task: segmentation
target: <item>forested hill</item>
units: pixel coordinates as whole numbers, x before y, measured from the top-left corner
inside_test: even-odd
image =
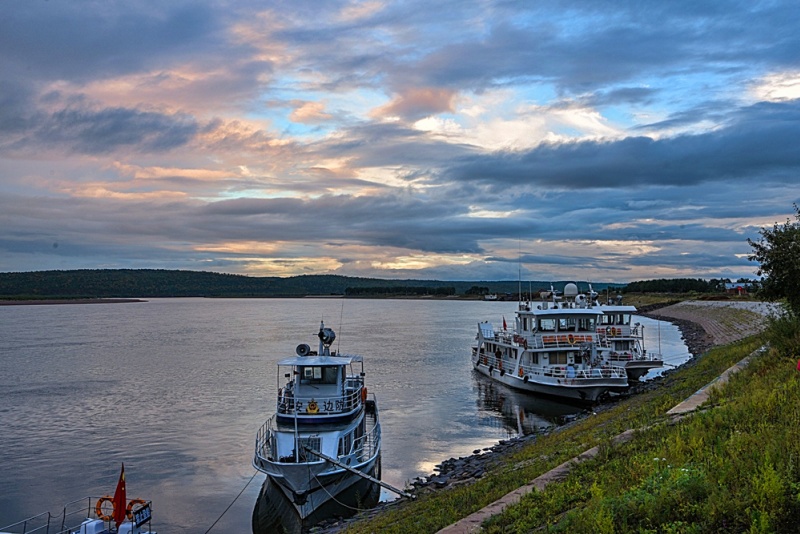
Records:
[[[293,297],[312,295],[390,296],[415,295],[479,295],[490,293],[517,295],[521,284],[524,292],[529,288],[535,291],[550,287],[550,282],[506,281],[480,282],[466,281],[395,280],[350,277],[334,275],[307,275],[283,278],[277,277],[254,277],[198,271],[164,270],[79,270],[0,273],[0,298],[124,298],[165,297]],[[595,290],[604,290],[609,284],[595,284]],[[562,289],[565,282],[553,282],[555,289]]]

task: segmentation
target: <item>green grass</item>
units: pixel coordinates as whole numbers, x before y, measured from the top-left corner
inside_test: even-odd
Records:
[[[600,455],[576,467],[563,482],[551,484],[542,492],[533,492],[484,524],[485,532],[690,533],[735,532],[796,532],[800,519],[800,373],[795,369],[800,355],[800,322],[791,318],[773,321],[767,334],[710,351],[697,362],[670,375],[656,391],[640,394],[550,435],[539,438],[476,483],[424,495],[416,501],[393,507],[370,520],[353,524],[346,532],[430,533],[455,522],[593,446],[600,445]],[[713,394],[705,409],[673,423],[665,412],[761,346],[767,338],[772,346]],[[630,442],[611,446],[611,438],[629,428],[641,429]]]

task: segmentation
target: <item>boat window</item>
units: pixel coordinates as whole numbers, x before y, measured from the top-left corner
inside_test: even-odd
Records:
[[[539,319],[539,331],[555,331],[556,324],[554,319],[548,319]]]
[[[554,352],[556,353],[551,352],[550,355],[549,361],[551,365],[560,364],[567,364],[567,354],[564,352]]]
[[[595,327],[596,321],[594,317],[588,318],[581,318],[579,322],[579,330],[584,331],[594,331]]]
[[[338,456],[344,456],[350,453],[352,446],[353,437],[352,433],[349,433],[339,439],[339,447]]]
[[[576,322],[575,318],[570,317],[568,318],[560,318],[558,322],[559,331],[574,331],[575,329]]]
[[[337,384],[337,366],[309,366],[307,367],[303,367],[302,374],[302,383],[329,384]]]
[[[622,314],[622,322],[618,323],[621,324],[630,324],[631,320],[631,315],[629,314]]]

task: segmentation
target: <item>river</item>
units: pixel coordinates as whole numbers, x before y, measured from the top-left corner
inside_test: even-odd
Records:
[[[469,355],[479,320],[497,323],[514,318],[515,302],[309,298],[305,299],[153,299],[143,303],[15,306],[0,307],[0,526],[46,511],[59,512],[64,503],[81,497],[113,494],[124,461],[128,496],[153,500],[153,528],[163,533],[203,533],[218,520],[211,532],[250,533],[252,511],[264,476],[251,466],[255,432],[274,411],[278,381],[275,362],[292,355],[300,342],[315,346],[320,320],[337,332],[336,351],[364,355],[367,386],[377,395],[383,428],[382,480],[401,488],[447,458],[464,456],[504,439],[562,421],[563,416],[579,412],[581,408],[516,394],[472,373]],[[676,366],[690,357],[676,326],[637,316],[645,328],[647,349],[663,353],[665,362]],[[382,500],[395,498],[384,491]]]

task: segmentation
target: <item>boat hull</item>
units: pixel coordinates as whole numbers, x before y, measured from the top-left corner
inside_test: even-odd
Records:
[[[638,380],[643,376],[647,374],[650,370],[663,367],[663,362],[659,360],[640,360],[638,361],[631,361],[625,364],[625,369],[629,379],[634,381]]]
[[[268,480],[281,492],[300,519],[305,520],[330,501],[337,501],[354,486],[365,479],[357,474],[349,472],[343,469],[329,470],[330,464],[300,464],[293,466],[299,469],[286,473],[286,476],[268,475]],[[353,468],[367,475],[379,479],[380,453],[366,462]],[[298,490],[298,477],[300,470],[304,471],[302,489]]]
[[[339,493],[335,500],[329,500],[304,518],[300,517],[294,504],[286,495],[270,478],[266,477],[254,506],[252,518],[252,534],[264,534],[283,533],[300,534],[315,525],[326,520],[351,517],[360,510],[372,508],[378,504],[381,492],[380,485],[365,479],[358,479],[346,490]],[[380,462],[379,461],[373,473],[378,479],[380,476]]]
[[[623,389],[628,386],[626,378],[607,378],[603,377],[572,380],[565,378],[548,377],[533,375],[527,376],[527,380],[512,373],[502,373],[491,366],[484,365],[479,362],[473,362],[473,368],[478,372],[498,382],[522,391],[574,400],[584,402],[596,402],[606,391]]]

